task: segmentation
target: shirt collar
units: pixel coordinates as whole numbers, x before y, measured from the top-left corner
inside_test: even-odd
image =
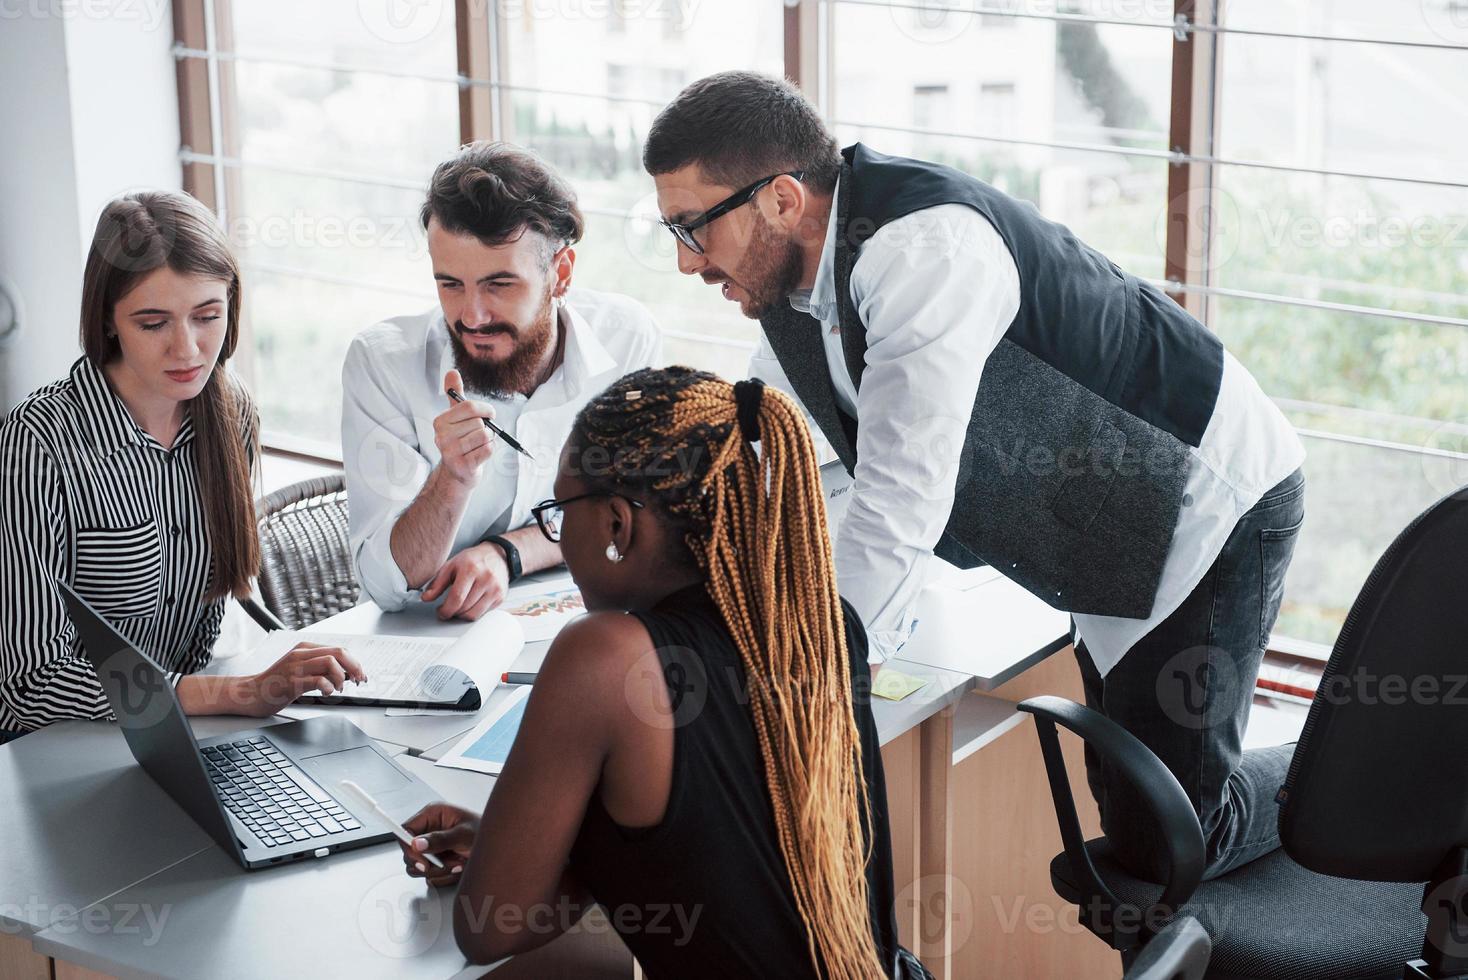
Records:
[[[566,333],[562,364],[558,369],[558,373],[562,373],[568,398],[577,398],[589,382],[616,368],[617,362],[603,344],[582,314],[568,301],[562,308],[562,323]]]
[[[120,399],[112,389],[103,372],[85,355],[76,361],[69,374],[81,405],[83,418],[98,452],[105,457],[127,446],[143,445],[153,440],[135,422]]]
[[[798,311],[805,312],[823,322],[833,322],[836,317],[835,277],[834,272],[837,209],[836,204],[840,188],[839,176],[833,192],[828,226],[813,284],[810,289],[797,290],[790,295],[789,300],[791,306]]]

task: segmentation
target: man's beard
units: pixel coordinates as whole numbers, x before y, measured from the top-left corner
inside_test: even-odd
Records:
[[[530,394],[541,380],[544,357],[556,335],[555,306],[548,292],[544,303],[533,324],[523,329],[504,321],[496,321],[485,327],[468,330],[461,320],[449,325],[448,330],[456,368],[470,391],[485,397],[505,399],[516,393]],[[515,341],[515,347],[509,357],[495,364],[478,358],[464,341],[461,332],[484,334],[505,332]]]
[[[735,277],[727,277],[721,272],[703,273],[706,282],[730,281],[749,295],[749,299],[740,304],[742,314],[751,319],[762,318],[788,299],[799,285],[802,269],[802,259],[798,245],[789,237],[783,234],[761,215],[757,215],[751,242]]]

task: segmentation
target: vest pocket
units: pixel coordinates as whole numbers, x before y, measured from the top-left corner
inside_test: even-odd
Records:
[[[1100,511],[1111,490],[1127,444],[1127,437],[1120,429],[1104,420],[1095,432],[1089,445],[1083,453],[1074,453],[1074,447],[1063,448],[1057,455],[1057,465],[1064,479],[1051,504],[1052,512],[1066,524],[1078,530],[1086,530]]]
[[[150,522],[126,528],[82,528],[77,531],[74,588],[106,618],[123,618],[154,614],[161,589],[162,553],[157,527]]]

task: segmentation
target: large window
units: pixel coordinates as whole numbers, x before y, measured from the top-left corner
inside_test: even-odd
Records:
[[[634,0],[551,3],[475,0],[466,3],[335,0],[303,4],[274,0],[194,0],[200,36],[180,39],[179,59],[199,67],[207,115],[184,142],[222,147],[218,154],[185,148],[195,187],[225,218],[245,267],[247,335],[239,362],[260,402],[267,444],[329,457],[339,453],[340,363],[353,335],[382,318],[423,311],[436,302],[418,210],[432,168],[469,138],[507,138],[536,148],[576,185],[587,220],[587,233],[578,250],[577,284],[637,296],[665,328],[667,358],[737,377],[744,373],[757,329],[711,289],[676,272],[671,236],[652,222],[651,184],[640,165],[642,139],[657,110],[693,77],[735,66],[781,73],[784,25],[781,0],[702,6]],[[492,53],[492,73],[483,78],[462,73],[459,46],[470,40]],[[466,100],[482,100],[490,109],[482,119],[463,109]]]
[[[843,139],[948,162],[1032,201],[1124,267],[1167,287],[1218,333],[1297,426],[1307,446],[1308,511],[1276,633],[1290,639],[1329,645],[1375,559],[1411,517],[1468,476],[1468,101],[1468,6],[1450,0],[1424,0],[1409,11],[1364,0],[1230,0],[1221,24],[1208,6],[1153,0],[1005,0],[822,0],[819,19],[827,56],[821,101]],[[1187,166],[1201,192],[1178,202],[1175,170]],[[1169,248],[1201,226],[1199,238],[1169,264]],[[1191,22],[1185,43],[1174,41],[1179,11]],[[1203,138],[1178,146],[1190,119]],[[1179,84],[1179,58],[1196,74]]]
[[[340,358],[351,335],[380,318],[425,309],[435,302],[416,213],[430,169],[467,138],[507,138],[537,148],[576,184],[590,225],[577,262],[580,284],[630,293],[652,309],[667,333],[668,359],[742,376],[756,329],[703,284],[676,273],[671,239],[652,222],[651,184],[639,167],[642,138],[658,109],[689,80],[729,67],[793,75],[821,106],[842,140],[951,163],[1033,203],[1129,270],[1162,285],[1220,335],[1299,429],[1307,444],[1308,512],[1277,633],[1328,645],[1376,557],[1411,516],[1468,477],[1468,101],[1468,6],[1460,0],[1381,4],[1368,0],[1229,0],[1222,20],[1214,0],[772,0],[692,4],[663,0],[338,0],[301,5],[275,0],[176,0],[187,183],[226,217],[249,274],[244,365],[262,406],[268,442],[330,455],[336,451]]]

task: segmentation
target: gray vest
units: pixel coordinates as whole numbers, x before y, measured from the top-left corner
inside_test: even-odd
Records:
[[[859,391],[865,360],[865,330],[851,299],[850,278],[861,244],[887,222],[924,208],[959,202],[976,210],[998,229],[1017,265],[1021,291],[1019,311],[984,368],[961,456],[954,507],[934,553],[963,568],[988,563],[1051,605],[1074,613],[1148,618],[1183,501],[1190,446],[1197,447],[1211,417],[1222,377],[1223,349],[1214,335],[1153,286],[1128,274],[1032,207],[952,168],[879,154],[858,143],[845,151],[836,209],[835,282],[846,366]],[[824,350],[821,325],[809,315],[782,304],[760,323],[793,388],[849,471],[856,471],[857,422],[838,408]]]

